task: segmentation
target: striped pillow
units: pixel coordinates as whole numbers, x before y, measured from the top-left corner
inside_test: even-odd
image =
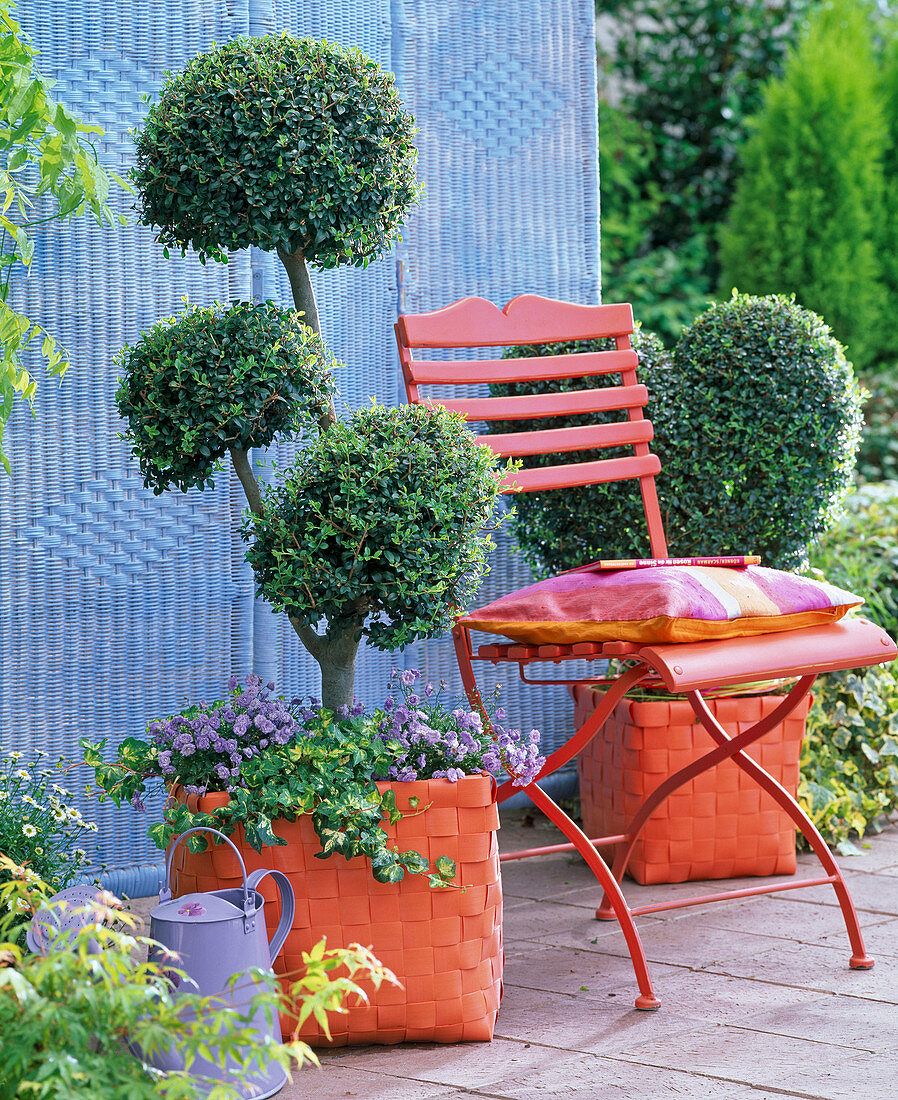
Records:
[[[756,566],[737,568],[686,566],[662,566],[627,570],[570,572],[520,589],[460,618],[462,625],[530,644],[564,644],[618,640],[643,643],[687,642],[771,633],[835,622],[864,599],[833,586],[793,574]]]

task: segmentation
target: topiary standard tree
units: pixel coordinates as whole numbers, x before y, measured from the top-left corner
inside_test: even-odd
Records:
[[[399,227],[421,190],[415,179],[414,121],[396,94],[392,77],[359,51],[284,35],[259,39],[242,38],[194,59],[184,72],[169,79],[138,138],[138,163],[132,177],[140,193],[140,220],[157,228],[160,242],[224,261],[226,249],[254,246],[277,252],[290,278],[297,315],[268,304],[194,310],[156,326],[120,358],[124,373],[117,400],[146,481],[155,490],[208,486],[221,459],[229,453],[252,510],[243,535],[257,540],[248,552],[263,596],[288,614],[300,639],[321,667],[324,706],[352,705],[356,654],[362,637],[384,649],[441,632],[485,571],[489,535],[482,533],[497,496],[498,473],[492,452],[478,446],[459,418],[440,410],[366,408],[340,424],[334,414],[331,383],[307,266],[365,265],[398,240]],[[283,483],[263,496],[252,472],[249,449],[269,444],[278,434],[299,430],[305,441]]]
[[[651,334],[636,332],[632,343],[641,359],[640,376],[650,390],[647,411],[656,431],[652,447],[663,464],[657,487],[671,554],[759,553],[765,565],[789,570],[805,562],[810,545],[830,524],[851,481],[861,422],[861,392],[841,347],[820,318],[787,297],[735,295],[729,301],[712,306],[684,331],[671,357]],[[542,575],[581,565],[596,558],[647,556],[648,542],[638,489],[635,482],[518,495],[514,533],[528,564]],[[552,419],[553,427],[588,422],[588,417]],[[580,461],[615,455],[608,451],[578,455]],[[614,385],[615,376],[600,376],[589,384]],[[524,353],[553,354],[560,348],[521,349]],[[570,382],[545,384],[545,390],[570,389]],[[526,459],[531,465],[553,459]],[[567,346],[587,351],[584,344]]]
[[[277,252],[289,276],[295,305],[313,331],[321,331],[308,267],[365,266],[399,240],[399,228],[421,193],[415,174],[414,120],[397,95],[393,76],[359,50],[286,34],[257,38],[241,37],[194,58],[182,73],[169,77],[136,139],[138,163],[130,175],[140,195],[140,222],[155,227],[162,245],[196,249],[202,259],[226,260],[225,250],[251,247]]]

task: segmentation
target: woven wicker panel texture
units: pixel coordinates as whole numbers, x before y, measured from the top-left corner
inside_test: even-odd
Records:
[[[733,761],[726,761],[685,784],[653,813],[635,846],[627,873],[641,883],[653,883],[794,873],[796,868],[794,823]],[[625,700],[616,707],[603,730],[578,756],[583,826],[589,837],[622,834],[646,797],[667,777],[713,748],[713,743],[685,700],[634,702]],[[746,751],[794,796],[799,778],[799,759],[809,699],[791,717],[778,725]],[[709,700],[710,709],[729,734],[738,734],[768,715],[781,701],[781,696],[739,696]],[[587,687],[575,687],[577,725],[585,721],[594,706],[594,695]]]
[[[424,199],[411,219],[399,255],[401,262],[400,310],[412,313],[440,308],[461,297],[478,294],[502,305],[523,291],[583,302],[597,302],[599,290],[594,6],[582,0],[524,0],[516,4],[487,0],[474,4],[421,0],[396,6],[393,63],[403,95],[419,121],[419,173],[426,186]],[[533,689],[519,683],[516,666],[477,667],[478,678],[485,686],[502,683],[501,697],[512,724],[541,730],[545,747],[556,748],[571,733],[571,703],[564,688]],[[498,534],[491,572],[476,598],[482,604],[533,580],[508,532]],[[462,690],[449,637],[422,645],[416,657],[428,680],[446,679],[454,690]],[[475,358],[477,350],[457,357]]]
[[[200,304],[255,296],[290,303],[287,282],[272,257],[254,250],[202,268],[195,257],[164,259],[149,230],[134,226],[105,234],[78,222],[45,231],[27,280],[17,273],[12,301],[63,337],[75,364],[62,386],[43,384],[36,422],[19,406],[6,435],[16,477],[0,486],[0,530],[4,564],[0,580],[0,745],[73,754],[79,736],[118,740],[142,733],[149,718],[174,712],[193,699],[218,697],[228,675],[255,669],[290,693],[313,694],[318,672],[287,627],[254,597],[235,523],[244,502],[234,478],[223,472],[212,491],[151,495],[118,435],[113,354],[157,319],[180,310],[184,294]],[[20,0],[19,19],[40,51],[40,70],[56,82],[58,97],[107,130],[101,146],[108,164],[122,173],[134,157],[130,133],[147,111],[142,98],[199,51],[241,33],[286,29],[358,46],[396,72],[401,92],[417,116],[425,196],[397,253],[363,269],[314,274],[324,332],[342,363],[339,385],[346,405],[399,401],[399,372],[391,328],[398,309],[429,310],[472,292],[503,301],[524,290],[595,302],[598,282],[593,6],[585,0],[522,0],[517,5],[462,2],[186,0],[140,5],[130,0]],[[144,816],[82,799],[83,774],[71,773],[82,809],[100,823],[98,858],[119,870],[107,879],[113,889],[148,893],[158,881],[158,854],[146,837]],[[371,703],[380,700],[392,664],[420,665],[430,677],[460,687],[448,637],[395,656],[363,652],[357,691]],[[561,690],[525,696],[507,689],[504,702],[519,725],[540,727],[553,745],[567,732],[570,706]],[[530,580],[507,536],[501,536],[483,600]],[[289,446],[258,457],[262,479],[292,457]]]
[[[259,854],[247,846],[239,829],[234,837],[249,871],[259,868],[283,870],[297,895],[295,921],[274,969],[281,974],[302,971],[302,954],[325,935],[331,948],[355,942],[371,946],[376,956],[399,977],[403,989],[384,984],[377,992],[366,983],[369,1005],[349,1005],[347,1013],[331,1019],[332,1044],[483,1041],[492,1038],[501,995],[502,957],[501,928],[502,902],[497,843],[498,813],[489,779],[471,776],[454,785],[444,780],[412,782],[396,786],[397,806],[406,816],[385,831],[401,850],[415,849],[432,861],[444,854],[457,861],[456,888],[432,890],[423,876],[407,876],[396,886],[375,883],[367,859],[315,858],[321,847],[308,816],[293,822],[275,822],[275,830],[289,845],[263,848]],[[182,845],[175,852],[172,882],[174,896],[205,890],[232,888],[242,884],[238,861],[230,847],[219,845],[200,854],[189,853]],[[280,916],[280,902],[271,878],[262,881],[269,935],[273,934]],[[299,1037],[314,1045],[329,1045],[312,1018],[301,1029]],[[415,813],[409,801],[413,797],[426,811]],[[292,1021],[283,1019],[285,1035],[292,1031]],[[186,796],[187,806],[197,807],[196,796]]]
[[[47,750],[51,756],[77,754],[78,736],[119,740],[143,731],[149,717],[178,709],[189,699],[215,697],[233,668],[250,668],[251,585],[232,520],[239,499],[225,475],[211,492],[152,496],[118,434],[121,428],[113,402],[116,374],[112,355],[154,321],[179,309],[184,294],[201,303],[251,295],[249,257],[236,255],[230,264],[203,267],[193,258],[165,260],[148,230],[132,227],[103,234],[87,224],[76,222],[43,233],[30,278],[15,278],[14,301],[64,339],[74,364],[62,387],[44,382],[34,424],[20,405],[8,430],[14,478],[0,487],[0,530],[4,550],[0,584],[0,629],[5,640],[0,655],[0,727],[4,746]],[[55,93],[75,110],[105,127],[105,160],[122,173],[133,157],[129,130],[147,110],[140,97],[159,87],[164,72],[246,25],[239,5],[222,3],[141,5],[109,0],[85,5],[21,0],[19,18],[40,49],[40,71],[57,82]],[[137,866],[109,883],[124,892],[141,888],[140,864],[156,865],[159,854],[146,837],[146,817],[83,799],[84,771],[70,773],[84,813],[99,822],[97,858],[114,866]],[[117,194],[119,209],[127,209],[130,200]]]

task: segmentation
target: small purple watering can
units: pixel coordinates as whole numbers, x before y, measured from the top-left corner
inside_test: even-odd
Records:
[[[276,870],[257,870],[248,876],[240,852],[222,832],[199,826],[182,833],[169,849],[159,903],[151,912],[150,937],[162,945],[151,950],[150,961],[186,972],[187,980],[173,974],[174,993],[195,992],[205,996],[214,995],[222,1004],[246,1015],[253,997],[264,988],[260,980],[249,974],[236,981],[231,980],[252,968],[269,969],[280,951],[293,921],[295,905],[293,888],[284,874]],[[185,838],[201,830],[211,833],[228,843],[238,857],[243,876],[243,887],[188,894],[172,900],[170,878],[173,851]],[[247,1075],[244,1096],[260,1100],[275,1095],[287,1081],[286,1073],[279,1064]],[[280,1042],[280,1026],[276,1015],[259,1008],[246,1030],[248,1044],[257,1047]],[[267,937],[263,896],[257,891],[260,883],[268,874],[274,878],[281,898],[281,918],[270,944]],[[231,1078],[228,1069],[198,1057],[191,1064],[190,1073],[200,1079],[197,1096],[205,1095],[219,1080]],[[184,1070],[184,1060],[173,1047],[149,1055],[139,1050],[134,1051],[142,1060],[163,1071]]]

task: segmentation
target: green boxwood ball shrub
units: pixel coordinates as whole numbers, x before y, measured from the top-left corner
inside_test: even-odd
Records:
[[[398,240],[398,227],[420,194],[415,175],[414,121],[396,94],[393,76],[358,50],[287,34],[257,38],[241,37],[194,58],[184,71],[169,78],[136,138],[137,162],[131,176],[140,194],[140,222],[157,227],[162,244],[195,249],[201,257],[223,258],[223,250],[252,246],[303,253],[308,261],[326,269],[341,264],[364,265]]]
[[[729,300],[712,306],[684,331],[673,352],[673,369],[667,374],[661,422],[656,424],[666,527],[671,550],[677,554],[760,553],[763,565],[790,570],[806,561],[810,545],[832,523],[851,480],[862,420],[860,389],[841,347],[820,317],[783,296],[756,297],[736,294]]]
[[[840,346],[821,319],[785,297],[736,297],[711,307],[684,331],[671,356],[656,337],[637,328],[632,343],[640,358],[639,376],[651,393],[646,413],[656,428],[652,447],[663,467],[656,482],[671,555],[730,553],[759,553],[766,566],[793,569],[806,560],[809,546],[831,523],[851,478],[861,422],[861,392]],[[600,558],[647,556],[650,549],[637,481],[516,495],[514,532],[524,558],[538,574],[546,575]],[[493,394],[539,392],[620,384],[619,374],[583,380],[491,386]],[[506,355],[557,354],[563,350],[606,350],[611,344],[599,341],[512,349]],[[554,427],[622,419],[620,412],[531,422],[533,427]],[[612,448],[566,456],[568,462],[616,457],[633,451]],[[525,459],[525,465],[552,465],[560,460],[554,455]],[[493,423],[494,432],[514,430],[509,423]]]
[[[497,494],[498,470],[493,452],[477,443],[459,414],[424,406],[385,407],[373,405],[356,411],[348,421],[338,421],[300,452],[279,483],[265,492],[263,516],[246,515],[242,535],[251,543],[246,554],[263,597],[304,627],[355,621],[368,641],[380,649],[398,649],[415,639],[435,636],[452,625],[455,611],[466,606],[484,573],[491,540],[484,528],[489,523]]]
[[[181,315],[158,322],[134,345],[123,349],[116,360],[123,374],[115,397],[118,410],[127,423],[125,435],[139,461],[145,484],[158,494],[167,489],[211,486],[215,467],[232,446],[242,450],[269,445],[277,433],[298,430],[326,411],[333,392],[330,357],[322,340],[302,323],[299,315],[270,303],[238,303],[231,306],[192,307]]]
[[[601,556],[612,557],[646,556],[649,552],[647,532],[637,482],[622,483],[516,494],[513,499],[515,511],[511,526],[522,555],[535,572],[544,575],[581,565]],[[653,407],[657,402],[657,395],[664,392],[666,376],[670,369],[670,357],[659,337],[637,326],[631,342],[640,359],[639,376],[653,396]],[[492,384],[489,391],[495,396],[566,391],[620,385],[620,375],[614,374],[581,379],[568,379],[537,383]],[[504,357],[516,358],[614,349],[614,341],[605,339],[508,348]],[[556,455],[529,456],[521,460],[525,468],[554,465],[561,461],[590,461],[632,453],[632,449],[610,448],[596,451],[583,451],[560,458]],[[532,430],[620,420],[620,413],[596,414],[527,421]],[[520,430],[520,425],[499,421],[490,423],[489,430],[497,434]]]

